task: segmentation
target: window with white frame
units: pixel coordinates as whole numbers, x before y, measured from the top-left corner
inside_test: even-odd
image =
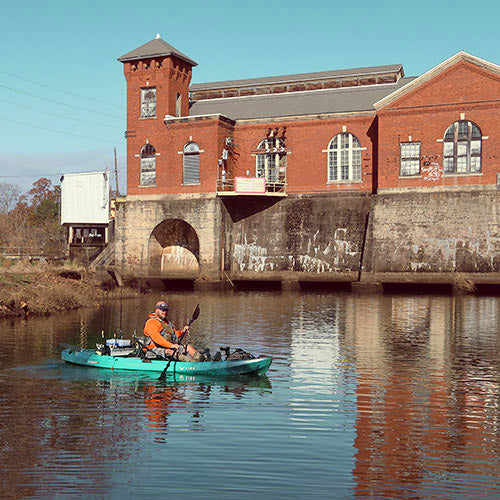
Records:
[[[178,93],[176,95],[176,116],[179,117],[182,115],[182,95]]]
[[[443,141],[443,169],[445,174],[477,173],[481,172],[481,149],[482,135],[478,126],[471,121],[463,120],[459,120],[450,125],[445,133]]]
[[[183,149],[183,184],[200,184],[200,150],[199,145],[195,142],[188,142]]]
[[[141,118],[152,118],[156,117],[156,87],[152,87],[148,88],[141,88]]]
[[[400,143],[400,176],[415,176],[420,175],[420,160],[421,142],[407,142],[405,143]]]
[[[268,137],[259,143],[256,154],[256,177],[264,177],[268,183],[276,183],[280,181],[280,167],[285,168],[286,166],[286,154],[284,145],[278,137]]]
[[[335,136],[330,142],[328,148],[328,182],[351,181],[361,181],[361,153],[362,149],[359,141],[352,133],[343,132]]]
[[[151,144],[147,144],[142,147],[140,154],[140,186],[150,186],[156,184],[156,154],[155,149]]]

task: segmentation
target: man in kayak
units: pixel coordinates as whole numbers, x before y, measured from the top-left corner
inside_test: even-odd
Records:
[[[185,345],[181,345],[180,341],[187,333],[189,329],[188,324],[181,330],[176,330],[167,319],[169,307],[165,301],[161,300],[156,303],[154,311],[150,313],[144,327],[144,335],[149,338],[149,343],[145,347],[156,354],[166,358],[174,356],[180,361],[205,361],[204,356],[200,353],[190,344]]]

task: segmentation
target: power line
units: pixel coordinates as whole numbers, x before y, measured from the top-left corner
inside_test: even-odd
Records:
[[[2,175],[1,174],[0,179],[17,178],[21,178],[50,177],[59,176],[64,174],[65,173],[74,173],[72,172],[68,172],[58,171],[60,172],[45,173],[29,174],[7,175]],[[86,170],[85,173],[92,172],[100,172],[104,169],[99,169],[101,170]]]
[[[116,141],[110,141],[103,139],[96,138],[75,134],[67,132],[49,128],[39,126],[31,124],[24,122],[14,120],[1,116],[0,115],[0,119],[14,123],[32,127],[44,130],[63,134],[76,137],[93,140],[107,143],[116,144]]]
[[[43,100],[76,109],[82,110],[87,112],[106,116],[116,118],[121,120],[124,118],[118,116],[109,114],[107,113],[99,112],[91,110],[81,107],[65,103],[55,100],[43,97],[33,94],[16,89],[0,84],[0,87],[25,95]]]
[[[42,174],[21,174],[13,176],[0,176],[0,179],[19,178],[25,178],[46,177],[51,177],[59,175],[62,175],[62,173],[46,173]]]
[[[41,83],[22,77],[0,70],[0,73],[22,80],[43,87],[73,96],[92,101],[109,106],[124,110],[123,109],[123,106],[120,106],[103,101],[97,99],[84,96],[61,89],[60,89]]]
[[[22,104],[14,103],[11,101],[0,99],[0,102],[2,102],[35,111],[45,114],[54,116],[83,123],[94,125],[111,128],[119,130],[122,130],[121,127],[116,127],[111,125],[103,124],[98,123],[79,119],[67,116],[49,112],[35,108],[27,106]]]

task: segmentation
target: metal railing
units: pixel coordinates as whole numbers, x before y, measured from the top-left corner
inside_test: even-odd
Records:
[[[17,260],[28,259],[32,260],[45,259],[57,259],[64,258],[64,256],[60,254],[53,252],[48,252],[36,247],[8,246],[0,246],[0,257],[7,259]]]

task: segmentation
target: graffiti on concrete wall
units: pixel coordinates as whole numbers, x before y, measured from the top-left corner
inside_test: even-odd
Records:
[[[358,269],[360,252],[358,243],[347,239],[347,228],[338,228],[334,234],[334,238],[322,244],[319,243],[319,231],[309,237],[304,238],[301,247],[304,251],[291,254],[272,255],[268,248],[258,245],[255,241],[248,243],[245,236],[244,243],[234,245],[234,262],[238,271],[259,272],[269,271],[290,270],[298,272],[318,273],[333,272],[349,272]]]
[[[393,271],[399,267],[396,263],[406,263],[399,270],[405,272],[500,272],[500,266],[500,237],[488,234],[484,240],[467,240],[463,238],[425,238],[419,245],[406,242],[400,242],[391,249],[387,247],[385,252],[382,246],[382,252],[385,256],[392,255],[390,260],[385,259],[386,266]]]
[[[170,246],[165,248],[164,247],[161,257],[161,262],[160,267],[162,273],[196,273],[199,269],[198,261],[191,251],[181,246]]]
[[[234,260],[239,271],[244,271],[248,270],[258,272],[273,270],[274,268],[274,264],[268,257],[266,248],[258,246],[255,242],[249,243],[246,242],[242,244],[236,244],[234,248]]]

